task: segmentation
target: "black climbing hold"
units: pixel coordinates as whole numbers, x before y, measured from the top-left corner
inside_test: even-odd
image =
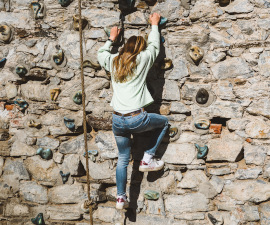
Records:
[[[209,98],[209,94],[207,90],[203,88],[199,89],[196,95],[196,100],[198,104],[203,104],[207,103],[207,102]]]
[[[62,178],[63,184],[65,184],[67,182],[70,175],[70,173],[69,172],[65,174],[64,175],[63,171],[60,171],[60,174]]]

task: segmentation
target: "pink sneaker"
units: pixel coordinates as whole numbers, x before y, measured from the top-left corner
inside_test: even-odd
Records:
[[[119,197],[117,199],[116,205],[116,209],[124,209],[129,207],[129,203],[128,199],[124,200],[126,199]]]
[[[156,171],[161,170],[164,166],[164,162],[161,160],[157,160],[153,158],[152,158],[149,163],[147,163],[144,161],[142,161],[140,162],[139,171],[144,172],[152,171]]]

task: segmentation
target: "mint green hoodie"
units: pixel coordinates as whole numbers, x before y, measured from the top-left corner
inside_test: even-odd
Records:
[[[120,110],[134,110],[139,108],[144,107],[154,102],[153,98],[147,88],[146,82],[146,78],[149,70],[152,67],[155,60],[159,53],[160,49],[160,36],[157,25],[152,25],[152,30],[148,37],[147,47],[144,51],[140,52],[137,56],[136,61],[137,66],[131,79],[124,83],[115,82],[113,76],[112,68],[113,58],[120,53],[112,54],[110,52],[110,48],[112,44],[110,41],[107,41],[103,47],[98,50],[98,60],[101,66],[111,73],[112,79],[113,95],[112,100],[110,104],[114,109],[115,111]]]

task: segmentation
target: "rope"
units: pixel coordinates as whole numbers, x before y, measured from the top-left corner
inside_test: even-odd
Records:
[[[90,220],[90,225],[93,225],[93,219],[92,202],[90,194],[90,187],[89,168],[89,159],[88,155],[87,138],[86,116],[85,107],[85,95],[84,84],[83,65],[83,54],[82,35],[82,26],[81,7],[81,0],[78,0],[79,16],[79,25],[80,45],[80,58],[81,78],[82,94],[83,114],[83,121],[84,135],[85,153],[86,161],[86,165],[87,185],[87,189],[88,201],[85,202],[84,206],[89,208]]]

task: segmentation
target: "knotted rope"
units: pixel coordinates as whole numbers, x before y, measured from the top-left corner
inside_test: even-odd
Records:
[[[81,0],[78,0],[79,18],[79,26],[80,46],[80,56],[81,82],[82,95],[83,113],[83,118],[84,138],[85,153],[86,161],[86,165],[87,185],[87,189],[88,201],[85,201],[84,206],[84,208],[89,208],[90,220],[90,225],[93,225],[92,204],[93,203],[91,199],[90,192],[90,186],[89,167],[89,159],[88,155],[87,138],[87,131],[86,120],[85,101],[85,96],[84,83],[83,64],[83,53],[82,26],[81,7]]]

